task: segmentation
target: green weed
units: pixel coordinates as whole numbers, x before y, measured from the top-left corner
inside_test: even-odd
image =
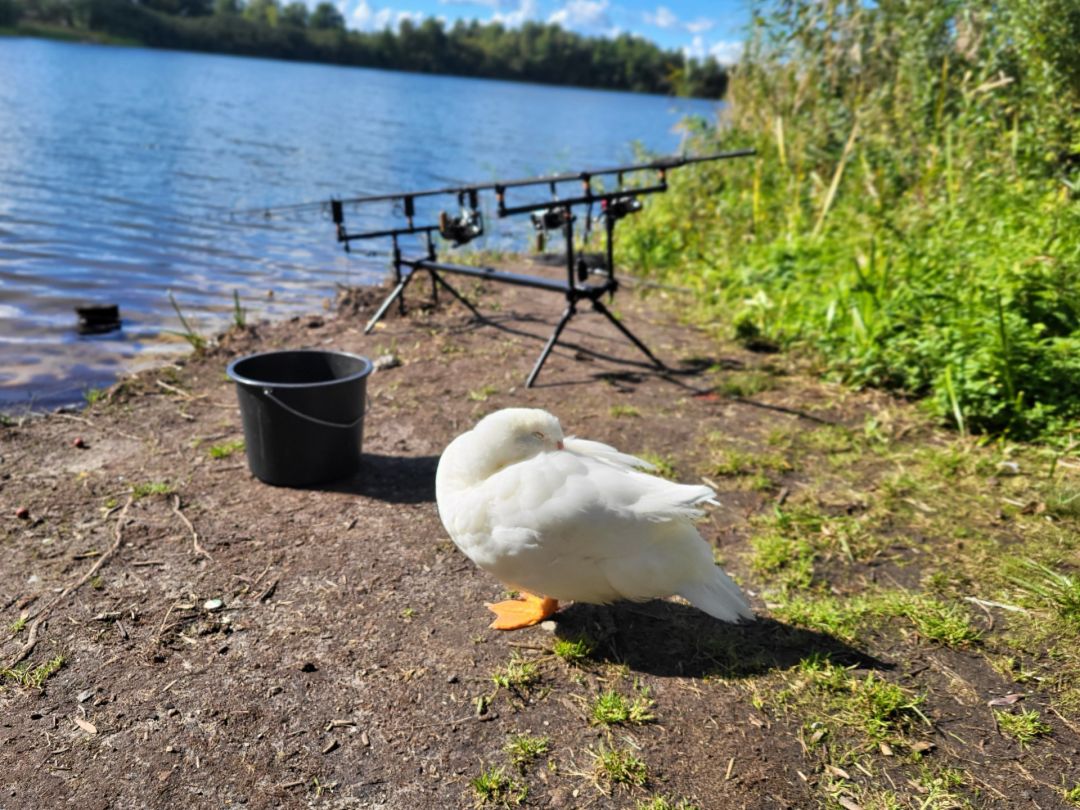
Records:
[[[991,432],[1061,441],[1080,418],[1080,400],[1071,393],[1080,368],[1080,209],[1074,204],[1080,189],[1062,155],[1075,155],[1080,131],[1075,111],[1080,103],[1080,60],[1071,44],[1080,39],[1080,20],[1069,0],[1043,0],[989,13],[979,0],[926,9],[908,4],[851,4],[824,8],[814,0],[765,5],[754,18],[741,61],[732,75],[723,127],[699,121],[688,126],[694,147],[704,153],[735,146],[753,146],[755,158],[697,165],[672,174],[671,189],[627,223],[618,258],[665,283],[699,285],[711,293],[701,297],[696,316],[704,323],[722,323],[732,336],[755,349],[782,348],[801,353],[826,375],[859,386],[878,386],[923,399],[938,419],[969,433]],[[696,216],[707,199],[711,216]]]
[[[246,326],[246,319],[247,311],[241,305],[240,299],[238,291],[234,289],[233,294],[233,321],[234,327],[243,330]]]
[[[1027,559],[1020,564],[1020,573],[1010,577],[1014,585],[1038,602],[1052,609],[1065,621],[1075,626],[1080,626],[1080,577],[1064,574],[1033,560]]]
[[[671,480],[677,480],[677,476],[672,459],[652,452],[646,452],[638,454],[641,459],[651,464],[654,468],[651,472],[656,475]]]
[[[1016,713],[1000,710],[994,710],[994,715],[997,723],[1002,732],[1015,739],[1023,748],[1037,738],[1052,733],[1052,727],[1041,721],[1039,713],[1033,710],[1026,710]]]
[[[699,806],[690,802],[685,799],[673,800],[660,796],[655,796],[648,800],[642,801],[637,803],[635,810],[700,810]]]
[[[182,327],[181,331],[169,330],[171,334],[177,335],[185,339],[196,353],[201,353],[207,348],[207,340],[195,330],[184,315],[171,291],[168,291],[168,298],[180,321]]]
[[[19,686],[26,688],[41,689],[46,680],[56,673],[63,667],[65,660],[62,655],[58,655],[36,667],[25,665],[13,668],[0,669],[0,680],[9,679]]]
[[[237,452],[245,450],[245,443],[243,439],[238,439],[219,444],[213,445],[208,449],[208,453],[211,458],[218,459],[228,458]]]
[[[470,401],[481,402],[487,401],[492,396],[498,393],[498,388],[492,385],[485,385],[480,388],[468,391],[468,397]]]
[[[136,500],[156,495],[170,495],[176,492],[175,487],[167,482],[145,482],[133,485],[132,490],[132,497]]]
[[[515,766],[523,770],[536,759],[548,753],[550,749],[550,739],[546,737],[535,736],[527,734],[516,734],[510,738],[505,747],[506,752]]]
[[[559,639],[554,642],[552,650],[555,655],[567,663],[574,665],[580,664],[590,657],[593,651],[591,642],[583,637],[575,639]]]
[[[630,405],[612,405],[609,409],[610,416],[614,418],[638,418],[642,415],[637,407]]]
[[[643,693],[631,700],[612,690],[604,692],[597,696],[590,709],[590,718],[593,723],[607,726],[620,724],[631,725],[638,725],[647,723],[655,720],[655,715],[651,712],[656,703],[648,697],[647,693]]]
[[[540,673],[537,665],[533,662],[525,660],[515,654],[507,665],[493,673],[491,678],[496,687],[514,691],[525,691],[540,681]]]
[[[487,806],[491,805],[505,807],[513,805],[520,805],[525,799],[528,793],[527,786],[518,783],[505,774],[503,768],[492,768],[485,771],[469,782],[475,794],[478,806]]]
[[[594,777],[600,784],[613,785],[644,786],[648,780],[647,766],[644,761],[628,750],[603,747],[596,751],[590,751],[594,761]]]

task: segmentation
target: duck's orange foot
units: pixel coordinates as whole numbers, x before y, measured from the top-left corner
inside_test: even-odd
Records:
[[[522,591],[521,598],[508,600],[496,603],[485,603],[486,607],[496,614],[496,619],[488,626],[493,629],[506,630],[519,629],[537,624],[553,615],[558,609],[559,605],[558,600],[538,596]]]

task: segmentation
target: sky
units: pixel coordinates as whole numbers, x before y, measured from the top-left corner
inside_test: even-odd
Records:
[[[336,4],[343,10],[349,28],[368,31],[397,26],[405,18],[420,20],[432,16],[445,19],[449,25],[459,19],[501,22],[512,27],[528,20],[558,23],[565,28],[589,35],[612,36],[627,32],[652,40],[665,49],[680,50],[694,57],[714,56],[724,64],[737,60],[744,27],[749,20],[749,0],[684,0],[661,2],[654,0],[340,0]]]

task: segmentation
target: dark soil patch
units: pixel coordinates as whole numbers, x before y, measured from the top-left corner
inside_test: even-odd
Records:
[[[1045,784],[1065,772],[1080,740],[1055,721],[1056,746],[1040,742],[1027,754],[997,734],[984,700],[1011,688],[975,654],[944,650],[897,631],[862,647],[766,618],[753,626],[732,628],[676,602],[565,608],[553,627],[503,634],[489,630],[484,602],[498,598],[502,588],[462,556],[445,537],[434,504],[433,474],[443,446],[487,412],[510,405],[543,406],[558,415],[567,431],[666,460],[684,481],[707,470],[707,436],[719,432],[760,446],[770,430],[801,431],[828,422],[859,424],[882,398],[848,393],[793,375],[776,375],[770,389],[747,396],[716,393],[728,377],[779,362],[716,341],[677,321],[679,298],[620,296],[615,302],[629,325],[676,371],[665,375],[648,368],[598,315],[576,319],[532,390],[522,384],[563,302],[519,289],[466,288],[492,320],[475,324],[461,307],[411,308],[366,337],[360,330],[378,299],[370,290],[352,295],[337,317],[312,317],[230,333],[211,353],[124,380],[93,408],[0,428],[2,553],[0,666],[15,656],[30,630],[5,627],[25,613],[29,622],[109,548],[118,529],[122,542],[95,577],[47,611],[30,664],[63,655],[63,667],[38,689],[11,686],[0,694],[0,808],[296,806],[468,808],[478,800],[470,780],[494,766],[528,788],[525,806],[627,808],[657,796],[688,799],[702,808],[813,807],[820,802],[821,769],[796,716],[770,716],[753,706],[751,682],[792,668],[813,653],[894,681],[921,667],[915,687],[929,689],[927,713],[948,726],[928,733],[980,782],[984,806],[1052,807],[1061,797]],[[215,460],[207,450],[242,437],[235,393],[222,372],[232,356],[282,347],[330,347],[402,360],[370,378],[363,471],[352,479],[312,489],[276,489],[251,478],[242,452]],[[752,593],[762,590],[744,564],[747,519],[777,503],[777,488],[754,490],[723,478],[720,507],[701,529]],[[588,703],[607,688],[655,700],[655,723],[607,730],[589,723]],[[592,753],[609,746],[633,750],[649,768],[644,787],[611,786],[594,778]],[[551,738],[548,754],[520,774],[502,750],[512,734],[526,732]],[[496,688],[491,676],[515,656],[535,662],[540,679],[520,689]],[[595,652],[578,666],[550,654],[556,639],[590,637]],[[131,489],[142,492],[116,525]]]

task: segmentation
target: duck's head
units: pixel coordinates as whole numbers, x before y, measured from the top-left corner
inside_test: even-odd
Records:
[[[474,480],[482,480],[504,468],[542,453],[562,450],[564,436],[558,419],[542,409],[508,408],[490,414],[477,423],[472,430],[460,437],[459,442],[463,442],[460,472]]]
[[[563,432],[558,419],[550,413],[541,409],[507,408],[488,415],[474,427],[473,432],[479,441],[499,455],[503,461],[503,466],[529,458],[539,453],[563,449]]]

